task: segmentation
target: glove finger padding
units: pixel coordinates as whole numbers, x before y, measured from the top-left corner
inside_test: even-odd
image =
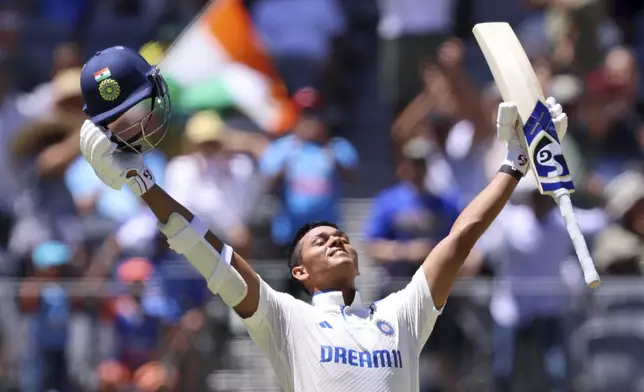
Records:
[[[81,129],[81,138],[80,147],[82,155],[86,158],[93,167],[100,165],[102,158],[113,152],[116,148],[115,143],[111,142],[108,136],[102,128],[94,124],[90,121],[86,120]]]
[[[118,145],[111,140],[111,132],[103,127],[97,126],[87,119],[81,128],[80,147],[81,152],[101,181],[111,188],[117,190],[121,190],[124,184],[128,184],[135,193],[140,196],[149,190],[155,184],[154,175],[145,167],[142,155],[133,153],[118,151]]]
[[[497,119],[497,135],[500,140],[507,141],[516,137],[516,128],[518,124],[518,109],[516,104],[512,102],[503,102],[498,106]]]
[[[557,103],[554,97],[550,97],[546,99],[546,105],[550,111],[551,114],[553,118],[563,113],[563,110],[561,105]]]
[[[80,142],[81,153],[87,158],[91,158],[94,153],[102,154],[106,152],[108,146],[99,143],[102,138],[105,138],[104,132],[90,121],[86,120],[81,129]]]
[[[568,120],[567,116],[563,111],[562,106],[556,102],[555,98],[549,97],[546,101],[546,105],[550,111],[557,134],[560,141],[563,139],[567,131],[568,124]]]

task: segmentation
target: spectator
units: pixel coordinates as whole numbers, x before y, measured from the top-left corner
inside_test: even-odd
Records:
[[[4,249],[8,244],[11,231],[15,222],[14,207],[18,191],[18,186],[16,176],[12,166],[11,149],[12,141],[20,130],[28,121],[24,114],[20,110],[18,104],[18,98],[19,94],[11,83],[12,78],[7,60],[0,57],[0,110],[2,114],[0,117],[0,144],[2,147],[0,150],[0,176],[3,180],[3,185],[0,189],[0,244]]]
[[[438,48],[443,40],[453,34],[454,25],[453,16],[456,9],[457,0],[385,0],[379,2],[380,8],[380,23],[378,27],[378,34],[382,43],[383,51],[381,58],[382,83],[386,101],[395,115],[399,115],[421,89],[421,80],[417,76],[418,64],[425,58],[436,59]]]
[[[31,123],[26,126],[17,134],[12,144],[12,160],[13,176],[19,185],[20,195],[16,207],[20,212],[19,219],[12,234],[11,249],[19,254],[25,254],[31,251],[31,247],[41,241],[49,239],[63,240],[68,243],[78,243],[80,234],[78,215],[72,198],[64,182],[64,174],[68,166],[79,154],[79,137],[78,128],[82,122],[82,115],[78,111],[82,101],[80,86],[80,69],[69,69],[58,74],[54,81],[54,94],[56,98],[54,112],[51,118]]]
[[[261,0],[254,6],[253,13],[257,29],[262,36],[279,73],[283,79],[289,92],[294,92],[301,88],[313,85],[319,80],[322,65],[332,56],[334,49],[334,41],[342,35],[345,29],[345,18],[336,0]]]
[[[80,49],[77,44],[69,42],[61,44],[54,48],[52,62],[52,80],[37,86],[32,92],[20,97],[19,104],[20,109],[23,114],[33,120],[41,120],[53,114],[55,101],[61,98],[55,96],[57,87],[53,85],[57,75],[63,71],[76,68],[80,68],[82,65]],[[77,106],[74,110],[78,110]]]
[[[341,194],[341,180],[351,180],[358,163],[358,155],[353,145],[344,138],[330,137],[325,121],[323,109],[318,92],[309,87],[298,91],[293,98],[302,110],[301,118],[292,135],[285,136],[271,144],[265,152],[261,160],[261,169],[273,185],[279,187],[281,205],[272,223],[272,233],[274,241],[281,246],[287,245],[297,229],[306,222],[321,220],[339,222],[339,198]]]
[[[192,117],[186,125],[185,136],[187,144],[186,153],[175,158],[168,164],[166,175],[166,186],[168,193],[192,210],[224,240],[242,254],[248,255],[251,246],[248,226],[253,208],[257,202],[260,190],[258,186],[256,164],[250,155],[230,151],[226,147],[227,131],[221,119],[213,112],[199,112]]]
[[[158,363],[166,353],[164,344],[168,339],[172,327],[178,324],[180,315],[174,302],[164,295],[154,281],[154,267],[150,261],[140,258],[134,258],[123,261],[116,269],[117,282],[123,289],[113,301],[112,306],[115,339],[114,358],[101,364],[98,370],[101,390],[110,391],[133,382],[135,385],[146,384],[145,380],[151,378],[155,380],[145,390],[155,391],[165,385],[171,388],[176,381],[173,367]]]
[[[602,68],[587,77],[587,92],[579,114],[584,126],[571,129],[571,135],[584,152],[589,162],[592,180],[603,186],[635,162],[640,161],[643,157],[644,124],[636,109],[637,91],[640,78],[633,53],[627,48],[615,48],[607,54]]]
[[[415,136],[423,136],[431,142],[428,158],[427,188],[431,191],[439,195],[453,199],[459,197],[458,205],[466,205],[487,183],[485,168],[487,154],[496,143],[496,139],[491,137],[496,115],[496,97],[488,94],[484,99],[471,82],[464,67],[464,45],[459,39],[451,38],[442,43],[438,51],[437,63],[429,62],[421,63],[425,89],[405,109],[392,125],[392,135],[396,141],[403,142]]]
[[[34,250],[32,256],[32,262],[35,269],[35,273],[32,279],[25,280],[20,286],[20,301],[26,324],[28,339],[24,342],[26,346],[23,352],[23,359],[21,377],[22,390],[26,392],[36,392],[54,390],[62,392],[69,391],[67,368],[66,349],[71,312],[69,298],[61,284],[62,269],[71,259],[71,252],[68,246],[60,242],[45,242],[38,245]]]
[[[407,282],[417,270],[436,243],[446,236],[459,213],[457,207],[447,200],[427,192],[424,186],[428,143],[422,139],[414,139],[406,144],[403,150],[403,157],[397,167],[397,175],[399,183],[381,192],[374,200],[371,214],[366,227],[367,249],[369,256],[386,270],[386,277],[381,283],[379,298],[383,298],[399,289],[398,280]]]
[[[570,332],[563,316],[572,309],[571,284],[581,285],[578,266],[566,268],[571,261],[572,246],[563,220],[552,198],[540,195],[536,182],[531,178],[524,178],[515,193],[518,199],[516,203],[507,205],[495,222],[489,236],[484,237],[482,248],[486,253],[488,259],[493,261],[497,283],[491,300],[491,314],[494,322],[493,341],[493,371],[498,391],[511,391],[513,377],[519,369],[515,366],[521,354],[521,348],[538,346],[543,363],[543,378],[546,384],[541,387],[550,390],[569,390],[569,373],[568,360],[566,356],[567,338]],[[602,210],[584,210],[576,209],[575,213],[585,235],[594,235],[605,227],[606,221]],[[533,286],[540,291],[530,292],[525,284],[527,279],[539,279],[541,284]]]
[[[612,275],[633,275],[640,276],[644,275],[644,177],[641,173],[634,171],[628,171],[619,175],[607,185],[605,191],[608,202],[607,210],[614,222],[598,236],[593,253],[595,263],[600,271]]]

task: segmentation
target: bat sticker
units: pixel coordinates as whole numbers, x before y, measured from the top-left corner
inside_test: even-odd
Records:
[[[532,158],[533,165],[540,185],[545,193],[551,193],[558,189],[564,188],[574,192],[574,187],[568,166],[562,151],[561,145],[558,139],[556,130],[549,111],[545,104],[540,101],[538,101],[531,115],[524,125],[523,129],[528,148],[528,152]]]

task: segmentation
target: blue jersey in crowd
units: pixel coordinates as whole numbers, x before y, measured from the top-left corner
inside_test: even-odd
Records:
[[[366,226],[366,236],[369,241],[382,240],[401,241],[423,239],[436,243],[447,235],[453,223],[458,216],[459,211],[455,204],[445,199],[426,192],[421,192],[411,184],[402,182],[381,192],[373,201],[373,209]],[[410,277],[418,267],[402,260],[397,263],[390,263],[384,266],[392,277]]]
[[[356,150],[350,142],[342,138],[335,138],[326,145],[298,140],[294,135],[289,135],[273,143],[264,154],[261,161],[261,169],[264,174],[271,176],[284,172],[284,182],[282,192],[283,204],[281,209],[274,219],[272,229],[274,240],[280,244],[284,244],[289,242],[297,229],[304,224],[316,220],[338,221],[339,215],[337,210],[340,194],[340,181],[336,163],[346,168],[355,168],[358,164],[358,155]]]

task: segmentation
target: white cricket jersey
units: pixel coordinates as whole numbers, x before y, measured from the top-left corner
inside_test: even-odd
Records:
[[[357,292],[352,305],[346,306],[341,292],[326,292],[314,294],[312,305],[296,299],[288,294],[277,292],[262,280],[259,305],[255,314],[244,321],[252,339],[268,358],[280,384],[285,391],[312,392],[376,392],[419,391],[419,355],[433,328],[440,311],[436,311],[424,273],[420,268],[406,288],[372,304],[363,304]]]

